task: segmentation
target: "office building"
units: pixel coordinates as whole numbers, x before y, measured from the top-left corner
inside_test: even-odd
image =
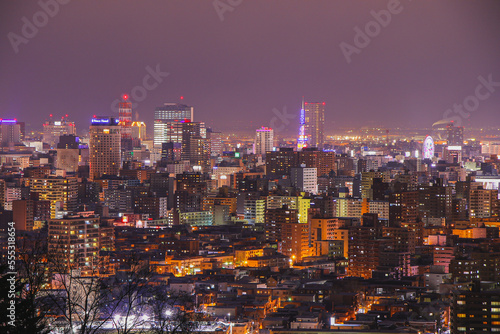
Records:
[[[194,108],[183,104],[171,103],[166,103],[162,106],[156,108],[154,116],[154,146],[161,147],[161,144],[171,142],[180,144],[182,141],[182,123],[187,122],[192,122],[194,117]]]
[[[256,133],[254,145],[254,154],[265,155],[267,151],[271,151],[273,150],[274,136],[273,132],[274,133],[273,129],[266,127],[260,127],[262,128],[256,130]]]
[[[216,132],[209,128],[207,130],[207,137],[210,141],[210,155],[213,157],[221,156],[223,153],[223,146],[222,133],[220,132]]]
[[[114,118],[104,117],[93,118],[91,124],[89,132],[90,140],[89,150],[90,160],[90,179],[97,179],[104,175],[118,175],[121,165],[121,128],[118,124],[119,120]]]
[[[184,122],[182,124],[181,160],[188,160],[192,166],[199,166],[202,170],[206,170],[208,168],[210,160],[210,143],[206,136],[206,129],[204,123],[194,122]]]
[[[0,147],[7,147],[10,145],[16,144],[21,142],[22,138],[21,124],[15,119],[0,119]]]
[[[66,117],[62,117],[60,121],[56,121],[52,120],[52,115],[50,115],[50,119],[43,124],[43,139],[42,137],[43,142],[48,144],[52,147],[56,147],[57,143],[59,142],[60,136],[65,135],[76,135],[76,127],[74,122],[68,120],[67,115]]]

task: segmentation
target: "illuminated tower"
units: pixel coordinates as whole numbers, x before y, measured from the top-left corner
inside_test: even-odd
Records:
[[[121,129],[118,119],[106,117],[101,117],[97,118],[93,118],[92,121],[89,132],[90,140],[89,150],[90,160],[90,179],[97,179],[103,175],[117,175],[121,166]]]
[[[131,125],[132,127],[132,103],[128,101],[129,96],[126,94],[122,95],[123,101],[119,103],[119,124],[121,128],[121,134],[122,138],[131,138],[132,130]]]
[[[306,147],[316,147],[320,150],[324,149],[323,148],[324,140],[324,122],[325,102],[317,103],[306,102],[303,108],[305,116],[305,129],[304,129],[307,140]]]
[[[308,139],[305,133],[305,118],[304,99],[302,99],[302,106],[300,111],[299,126],[299,134],[297,142],[297,149],[300,150],[308,146],[307,143],[307,139]]]

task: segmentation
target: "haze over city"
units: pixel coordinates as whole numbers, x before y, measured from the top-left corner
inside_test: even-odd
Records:
[[[442,119],[445,111],[474,92],[479,76],[492,76],[494,82],[500,81],[498,32],[500,28],[500,4],[496,1],[401,1],[389,22],[371,37],[368,44],[351,55],[349,64],[340,46],[343,42],[355,46],[356,26],[364,32],[366,25],[375,20],[372,11],[387,10],[389,1],[236,1],[237,6],[219,9],[210,1],[171,1],[138,3],[134,1],[107,2],[95,1],[72,1],[61,5],[57,13],[21,43],[17,44],[7,37],[10,32],[22,37],[23,17],[33,23],[33,16],[42,9],[36,1],[3,1],[0,13],[0,71],[0,117],[26,119],[28,129],[38,129],[50,113],[59,117],[67,114],[78,124],[87,124],[92,114],[109,115],[113,101],[142,83],[148,67],[170,73],[133,108],[147,124],[152,124],[154,108],[166,102],[180,102],[180,98],[197,109],[197,118],[220,130],[232,131],[234,125],[247,130],[263,125],[269,126],[275,108],[281,111],[286,106],[288,113],[298,113],[302,96],[311,101],[326,101],[326,128],[372,126],[425,128]],[[496,92],[481,104],[462,124],[477,127],[487,126],[499,118],[500,93]],[[294,135],[299,123],[296,118],[285,130]]]

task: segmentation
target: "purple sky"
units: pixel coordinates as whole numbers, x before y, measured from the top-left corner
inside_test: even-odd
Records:
[[[328,127],[390,126],[428,127],[442,118],[446,110],[475,92],[479,75],[500,82],[500,0],[471,1],[467,0],[420,1],[401,0],[400,13],[391,15],[391,20],[348,64],[339,46],[343,42],[354,45],[355,26],[362,28],[375,18],[369,12],[387,9],[390,0],[364,0],[244,0],[231,11],[224,12],[222,22],[211,0],[144,1],[130,0],[101,1],[87,0],[60,5],[59,11],[15,52],[9,39],[9,32],[22,36],[23,16],[33,23],[33,16],[42,9],[37,1],[1,1],[0,10],[0,118],[14,117],[26,121],[30,128],[39,128],[50,113],[59,116],[69,114],[79,130],[86,128],[93,114],[111,115],[111,103],[123,93],[130,93],[133,87],[142,86],[147,66],[171,73],[139,103],[135,110],[151,129],[154,108],[164,102],[180,102],[179,97],[184,96],[184,103],[195,106],[195,120],[202,121],[220,130],[269,126],[274,116],[273,107],[281,111],[285,105],[288,113],[298,112],[302,94],[310,101],[326,101]],[[462,122],[467,126],[496,126],[500,120],[500,86]],[[282,133],[296,133],[296,119],[289,119]]]

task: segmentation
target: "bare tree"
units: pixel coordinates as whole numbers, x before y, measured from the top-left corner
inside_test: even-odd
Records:
[[[199,329],[200,323],[207,319],[204,314],[195,312],[193,296],[186,293],[181,293],[177,292],[173,293],[167,290],[165,285],[160,285],[153,288],[151,296],[148,303],[154,320],[151,332],[156,334],[177,333],[191,333]]]

